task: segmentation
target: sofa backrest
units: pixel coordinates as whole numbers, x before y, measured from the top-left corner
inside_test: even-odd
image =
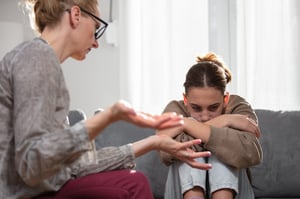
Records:
[[[257,115],[262,134],[260,139],[263,151],[263,160],[262,164],[252,167],[251,170],[254,190],[257,197],[267,197],[271,198],[276,197],[288,198],[289,197],[300,198],[300,123],[300,111],[280,111],[260,110],[256,110]]]

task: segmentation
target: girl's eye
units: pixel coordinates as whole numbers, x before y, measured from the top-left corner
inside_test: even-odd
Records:
[[[219,105],[215,105],[211,106],[207,109],[209,109],[209,111],[214,112],[219,108]]]
[[[201,112],[202,111],[201,107],[197,106],[192,106],[192,109],[196,112]]]

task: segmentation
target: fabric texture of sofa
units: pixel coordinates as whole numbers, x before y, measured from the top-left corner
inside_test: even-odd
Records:
[[[263,162],[259,165],[250,168],[252,176],[252,182],[256,198],[265,199],[279,198],[281,199],[300,198],[300,115],[300,111],[276,111],[260,109],[256,110],[262,134],[260,139],[263,151]],[[108,146],[118,146],[132,142],[154,134],[154,130],[145,128],[141,128],[125,122],[116,122],[109,126],[97,137],[96,142],[97,148]],[[148,178],[155,198],[162,199],[164,194],[164,188],[168,170],[168,167],[161,163],[157,152],[154,151],[136,159],[136,170],[142,171]]]

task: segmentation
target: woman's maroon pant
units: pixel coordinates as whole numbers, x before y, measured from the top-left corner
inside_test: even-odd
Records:
[[[102,172],[98,173],[89,175],[68,181],[61,189],[60,191],[53,193],[45,194],[35,198],[36,199],[153,199],[153,195],[147,179],[143,173],[133,170],[119,170],[115,171]]]

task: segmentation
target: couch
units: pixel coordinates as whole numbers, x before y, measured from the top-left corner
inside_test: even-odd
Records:
[[[262,134],[260,139],[263,151],[263,162],[259,165],[250,168],[252,176],[252,182],[256,198],[263,199],[281,198],[282,199],[300,198],[300,111],[276,111],[260,109],[256,110]],[[153,135],[155,131],[151,129],[137,127],[125,122],[121,121],[112,124],[105,129],[96,139],[96,144],[97,148],[108,146],[117,146],[125,144]],[[164,186],[168,171],[168,167],[161,163],[157,152],[153,151],[145,155],[136,159],[136,170],[141,171],[148,177],[155,199],[162,199],[164,192]]]

